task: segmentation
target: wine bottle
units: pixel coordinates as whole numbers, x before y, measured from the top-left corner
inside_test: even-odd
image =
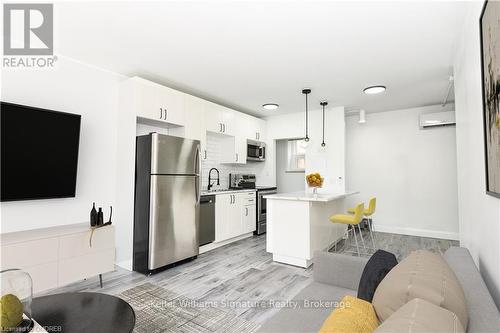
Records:
[[[93,206],[90,213],[90,224],[92,227],[97,225],[98,215],[98,214],[95,207],[95,203],[93,203]]]
[[[98,226],[103,224],[104,222],[104,218],[103,214],[102,207],[100,207],[97,214],[97,224]]]

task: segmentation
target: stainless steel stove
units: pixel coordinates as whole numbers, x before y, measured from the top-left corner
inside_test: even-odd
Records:
[[[278,193],[277,192],[277,188],[274,186],[260,186],[256,187],[257,191],[257,219],[256,223],[257,223],[255,234],[260,235],[266,232],[267,226],[267,201],[264,196]]]

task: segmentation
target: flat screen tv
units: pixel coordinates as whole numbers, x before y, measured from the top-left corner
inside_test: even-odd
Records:
[[[71,197],[75,197],[81,116],[79,115],[1,102],[0,109],[1,144],[1,201],[9,201]]]

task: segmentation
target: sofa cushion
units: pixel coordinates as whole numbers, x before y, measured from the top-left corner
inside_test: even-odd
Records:
[[[427,301],[417,298],[415,298],[404,305],[395,312],[376,329],[374,333],[387,333],[416,332],[439,333],[443,332],[456,333],[463,333],[465,332],[456,314],[452,312]]]
[[[345,296],[341,301],[339,305],[327,318],[318,333],[349,333],[353,332],[360,333],[372,333],[379,323],[372,304],[364,300],[351,296]]]
[[[482,333],[493,332],[498,333],[500,325],[500,314],[495,304],[479,271],[476,266],[470,253],[466,248],[460,247],[450,247],[444,255],[444,258],[455,273],[464,291],[467,307],[469,317],[467,331],[471,333],[479,332]]]
[[[420,298],[454,312],[458,317],[463,327],[467,328],[468,317],[464,294],[461,286],[457,278],[442,256],[423,250],[412,252],[412,253],[389,272],[379,285],[375,292],[373,303],[376,312],[380,321],[384,321],[402,306],[414,298]]]
[[[297,308],[287,307],[280,310],[264,323],[258,331],[267,333],[278,332],[285,332],[289,333],[300,332],[306,333],[311,332],[316,332],[321,328],[322,324],[335,307],[335,303],[339,302],[345,295],[349,295],[356,296],[355,290],[338,287],[331,285],[317,282],[313,282],[302,290],[293,300],[298,305]],[[304,303],[305,299],[309,303]]]
[[[373,298],[375,291],[379,284],[391,269],[398,264],[397,260],[394,254],[383,250],[377,250],[369,259],[363,271],[358,288],[358,298],[371,302]]]

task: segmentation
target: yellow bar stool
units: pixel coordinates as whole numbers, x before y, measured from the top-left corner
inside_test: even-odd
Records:
[[[334,223],[338,223],[350,225],[354,235],[357,252],[358,256],[361,256],[357,239],[355,227],[357,226],[360,232],[361,240],[366,252],[366,249],[361,231],[361,229],[359,225],[363,218],[364,207],[364,203],[359,203],[354,209],[354,215],[344,214],[340,214],[334,215],[330,217],[330,221]]]
[[[372,241],[373,249],[376,250],[376,245],[374,240],[374,236],[373,223],[372,217],[375,212],[376,208],[376,197],[372,197],[371,199],[370,197],[368,208],[364,210],[363,214],[365,218],[366,217],[370,235]],[[351,214],[355,214],[355,209],[357,208],[351,208],[347,211]]]

